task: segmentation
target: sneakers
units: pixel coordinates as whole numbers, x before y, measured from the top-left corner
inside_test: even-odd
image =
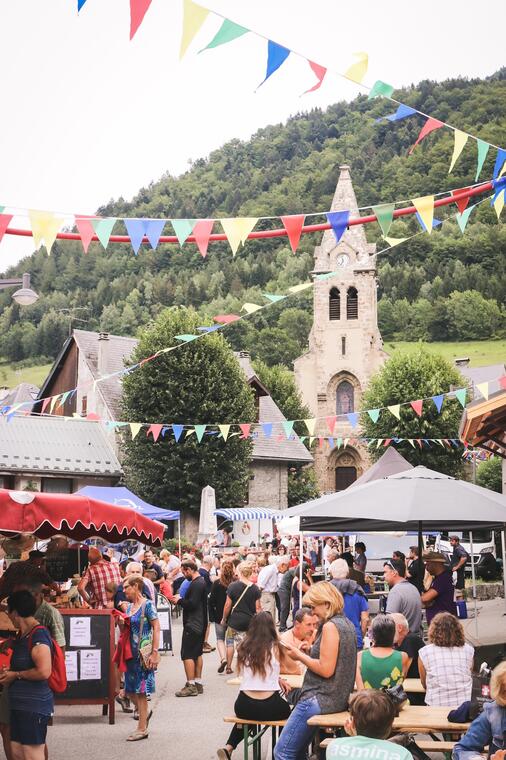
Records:
[[[184,687],[175,693],[175,697],[187,697],[198,696],[199,692],[196,684],[191,684],[187,682]]]
[[[204,688],[203,684],[199,683],[195,683],[195,684],[198,694],[203,694],[204,692]]]
[[[204,642],[203,647],[203,653],[210,653],[214,651],[215,651],[216,648],[212,646],[207,642]]]

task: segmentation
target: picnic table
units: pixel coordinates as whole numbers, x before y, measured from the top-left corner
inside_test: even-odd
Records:
[[[422,685],[420,679],[406,678],[403,683],[404,688],[407,693],[425,693],[425,690]],[[304,676],[295,674],[281,674],[280,678],[288,682],[292,688],[301,688],[303,682]],[[236,676],[227,680],[227,685],[240,686],[242,680],[240,676]]]

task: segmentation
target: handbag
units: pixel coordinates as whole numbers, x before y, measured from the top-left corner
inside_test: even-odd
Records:
[[[389,697],[398,710],[402,709],[402,708],[408,700],[408,696],[404,688],[402,683],[397,683],[396,685],[389,687],[382,687],[382,691],[384,691]]]
[[[243,598],[247,591],[247,590],[254,584],[250,583],[245,585],[245,587],[243,591],[235,603],[232,607],[226,622],[227,626],[228,625],[228,621],[232,615],[232,614]]]
[[[153,670],[149,663],[149,659],[153,651],[153,642],[152,633],[151,629],[148,636],[142,636],[143,622],[144,622],[146,601],[144,601],[141,607],[141,611],[139,623],[139,647],[138,649],[140,662],[144,670]]]

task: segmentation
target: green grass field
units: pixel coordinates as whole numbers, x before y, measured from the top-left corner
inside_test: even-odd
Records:
[[[450,342],[418,343],[389,341],[384,343],[384,349],[389,355],[396,350],[407,352],[413,352],[421,345],[429,351],[441,354],[452,363],[458,358],[469,357],[471,367],[502,363],[506,363],[506,340],[490,340],[486,341]]]
[[[47,376],[52,365],[48,364],[22,368],[21,369],[15,368],[8,364],[0,364],[0,386],[5,387],[12,388],[23,382],[31,383],[39,387]]]

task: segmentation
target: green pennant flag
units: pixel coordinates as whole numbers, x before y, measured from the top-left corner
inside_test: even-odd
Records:
[[[284,295],[277,295],[268,293],[264,293],[263,296],[272,302],[275,303],[286,298],[286,296]]]
[[[106,218],[93,220],[91,223],[98,237],[100,242],[106,250],[112,233],[113,228],[116,222],[116,218]]]
[[[380,409],[370,409],[372,410],[367,410],[367,412],[374,424],[378,421],[378,420],[380,412]]]
[[[393,221],[393,216],[395,208],[395,204],[383,204],[372,207],[373,212],[376,216],[383,233],[383,236],[387,236]]]
[[[455,216],[459,227],[462,233],[464,233],[470,214],[474,210],[475,206],[471,206],[467,208],[461,213],[457,213]]]
[[[205,425],[194,425],[195,431],[196,436],[199,443],[202,441],[203,436],[206,429],[207,425],[203,424]]]
[[[287,439],[289,438],[293,431],[294,421],[284,421],[282,424]]]
[[[368,100],[372,99],[380,95],[386,97],[390,97],[394,91],[394,87],[380,80],[377,80],[372,87],[368,96]]]
[[[477,168],[476,172],[475,181],[478,181],[478,178],[481,172],[486,158],[489,150],[490,146],[487,142],[477,139],[477,149],[478,153],[477,162]]]
[[[223,23],[218,31],[211,41],[201,50],[198,52],[202,52],[205,50],[214,48],[232,41],[242,36],[250,31],[250,30],[233,22],[228,19],[224,19]]]
[[[190,334],[183,334],[179,335],[175,335],[174,338],[185,342],[189,342],[199,337],[198,335]]]
[[[173,219],[170,220],[175,233],[178,239],[180,246],[185,242],[192,232],[196,222],[196,220],[192,219]]]
[[[462,388],[455,391],[454,392],[455,397],[456,397],[462,406],[463,407],[465,407],[467,390],[466,388]]]

